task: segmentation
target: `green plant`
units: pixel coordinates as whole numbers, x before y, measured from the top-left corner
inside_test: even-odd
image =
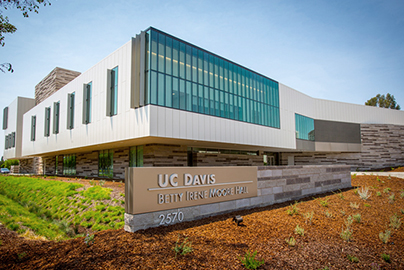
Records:
[[[27,254],[26,252],[21,252],[23,253],[19,253],[18,256],[18,260],[22,260]]]
[[[371,195],[368,188],[367,187],[365,188],[360,189],[362,190],[358,190],[358,194],[361,199],[365,200],[369,199]]]
[[[333,217],[332,213],[330,213],[327,209],[325,212],[325,216],[328,218],[332,218]]]
[[[348,260],[355,263],[359,262],[359,259],[356,257],[348,254],[347,256]]]
[[[393,194],[388,197],[390,205],[391,204],[393,204],[395,200],[395,194]]]
[[[84,240],[84,243],[88,246],[94,243],[94,236],[95,238],[94,234],[87,234]]]
[[[296,216],[299,212],[299,208],[297,207],[298,203],[296,200],[295,203],[290,205],[290,207],[291,208],[287,209],[287,214],[292,216],[296,214]]]
[[[391,188],[385,188],[384,190],[383,188],[383,193],[389,193],[391,190]]]
[[[339,190],[339,193],[332,192],[337,195],[338,195],[339,198],[343,200],[345,199],[345,198],[341,190]],[[355,176],[356,178],[356,173]]]
[[[302,228],[298,225],[297,224],[294,231],[296,235],[297,234],[301,236],[304,236],[304,228]]]
[[[345,222],[346,227],[347,225],[347,229],[350,229],[353,222],[353,220],[352,216],[348,216],[346,221]]]
[[[382,242],[386,244],[388,241],[390,237],[391,233],[389,230],[386,230],[385,233],[381,232],[379,234],[379,238]]]
[[[381,192],[377,192],[376,195],[376,196],[380,197],[378,196],[381,196]]]
[[[305,222],[305,223],[310,225],[312,224],[313,214],[314,216],[314,211],[310,211],[312,212],[308,212],[304,214]]]
[[[345,216],[346,212],[342,210],[340,210],[341,215],[344,216]]]
[[[399,229],[401,225],[401,220],[397,214],[394,214],[394,215],[390,217],[390,225],[388,225],[394,229]]]
[[[351,177],[353,178],[351,179],[355,179],[357,175],[355,172]]]
[[[184,239],[181,244],[178,244],[180,240],[180,236],[179,235],[175,245],[172,249],[175,253],[175,257],[176,259],[177,255],[184,255],[193,251],[192,247],[191,246],[192,243],[191,242],[187,242],[188,237]]]
[[[378,176],[376,180],[379,182],[381,182],[381,180]]]
[[[328,207],[329,203],[329,201],[328,203],[329,198],[325,198],[324,200],[319,200],[321,206],[326,207]]]
[[[342,230],[341,234],[340,232],[340,237],[344,240],[348,242],[351,240],[352,235],[353,231],[348,228],[344,229],[346,230]]]
[[[404,209],[400,209],[401,213],[404,214]]]
[[[350,202],[350,207],[354,209],[359,209],[359,204],[358,203],[354,203]]]
[[[353,215],[353,219],[358,223],[362,222],[361,221],[361,214],[358,213],[358,214]]]
[[[369,204],[365,203],[364,206],[370,208],[372,206]]]
[[[99,183],[100,186],[102,187],[105,183],[107,181],[103,180],[100,180]]]
[[[285,241],[288,245],[292,247],[296,245],[296,241],[294,237],[293,236],[289,238],[284,239],[286,240]]]
[[[248,251],[245,253],[244,258],[240,257],[239,258],[246,269],[256,269],[262,265],[264,264],[264,260],[260,261],[255,258],[257,254],[257,250],[252,253]]]
[[[390,257],[390,255],[386,254],[382,253],[384,254],[381,254],[382,259],[386,262],[389,263],[391,262]]]

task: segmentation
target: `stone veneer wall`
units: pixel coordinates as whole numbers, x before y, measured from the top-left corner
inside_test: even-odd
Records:
[[[57,67],[56,67],[43,79],[35,87],[35,104],[37,105],[52,94],[57,91],[82,73],[78,72]]]
[[[181,211],[184,215],[183,222],[240,210],[265,206],[291,200],[297,200],[304,197],[336,190],[351,187],[351,183],[350,166],[338,165],[324,165],[322,166],[262,166],[257,168],[257,186],[258,196],[249,198],[195,206],[182,208],[178,208],[134,215],[125,213],[125,224],[124,229],[129,232],[134,232],[138,230],[159,226],[161,214],[166,215],[170,213]]]
[[[342,164],[351,165],[352,170],[366,170],[379,169],[389,167],[404,166],[404,126],[383,124],[361,124],[361,129],[362,153],[316,153],[312,152],[296,153],[281,153],[281,164],[286,165],[288,162],[288,156],[293,155],[294,157],[295,165],[301,165]]]
[[[31,174],[33,173],[33,159],[21,159],[19,164],[20,168],[20,173],[26,174],[24,173]]]
[[[183,166],[187,166],[187,146],[173,145],[153,144],[143,145],[143,167],[170,167]]]
[[[223,154],[197,153],[196,157],[197,161],[196,162],[196,166],[200,167],[201,166],[259,166],[263,165],[263,157],[258,155],[254,156],[254,155],[230,154]]]
[[[20,162],[19,172],[25,174],[32,174],[39,175],[43,174],[43,161],[41,157],[35,157],[33,158],[25,159],[21,159]]]

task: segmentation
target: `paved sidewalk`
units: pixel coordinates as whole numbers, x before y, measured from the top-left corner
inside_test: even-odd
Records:
[[[404,179],[404,172],[351,172],[351,175],[355,174],[358,175],[373,175],[384,176],[388,176],[400,178]]]

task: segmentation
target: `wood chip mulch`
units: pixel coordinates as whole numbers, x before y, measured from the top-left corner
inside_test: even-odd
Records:
[[[404,179],[370,176],[356,176],[352,181],[353,187],[370,187],[371,197],[365,201],[355,194],[355,188],[342,191],[344,198],[337,194],[330,193],[298,201],[299,215],[290,216],[286,212],[292,202],[283,203],[261,208],[243,211],[165,227],[159,227],[133,233],[126,232],[122,229],[103,231],[95,234],[94,244],[86,245],[83,237],[62,242],[27,240],[0,226],[0,269],[244,269],[239,258],[249,251],[257,251],[257,258],[266,262],[258,269],[345,269],[385,269],[404,269],[404,224],[397,230],[389,228],[390,219],[395,213],[404,217],[404,199],[400,196],[404,189]],[[347,216],[361,213],[361,223],[352,223],[353,233],[351,242],[345,242],[339,235],[345,226]],[[176,258],[172,249],[179,236],[181,241],[187,237],[192,244],[193,252]],[[383,244],[379,238],[379,234],[387,229],[391,230],[391,237],[387,244]],[[243,215],[243,226],[236,226],[232,219],[235,214]],[[314,215],[311,226],[305,222],[304,214],[314,210]],[[304,228],[304,236],[295,235],[294,230],[297,225]],[[292,236],[296,239],[296,245],[291,247],[284,240]],[[380,256],[384,253],[390,255],[391,262],[387,263]],[[328,200],[328,207],[320,206],[320,200]],[[350,262],[348,255],[357,257],[359,262]],[[359,209],[351,208],[351,203],[359,204]],[[388,199],[392,194],[396,194],[393,203]],[[325,211],[333,216],[327,218]],[[389,193],[382,192],[389,187]],[[381,192],[381,196],[376,195],[377,191]]]

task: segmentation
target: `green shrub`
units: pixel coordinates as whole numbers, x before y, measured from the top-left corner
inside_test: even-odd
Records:
[[[296,235],[297,234],[301,236],[304,236],[304,228],[302,228],[298,225],[297,224],[294,231]]]
[[[347,256],[348,260],[355,263],[359,262],[359,259],[357,257],[353,256],[352,256],[348,254]]]
[[[314,216],[314,211],[312,211],[304,214],[305,222],[305,223],[310,225],[312,224],[313,214]]]
[[[391,232],[388,230],[386,230],[385,233],[381,232],[379,234],[379,239],[385,244],[387,243],[391,235]]]
[[[361,214],[358,213],[358,214],[353,215],[353,219],[358,223],[362,222],[361,221]]]
[[[176,259],[177,255],[185,255],[193,251],[191,244],[192,244],[191,242],[187,242],[188,237],[184,239],[181,244],[178,244],[180,240],[180,239],[179,235],[175,245],[172,249],[175,253],[175,257]]]
[[[342,230],[341,234],[340,232],[340,237],[344,240],[348,242],[351,240],[353,231],[348,228],[344,229],[346,230]]]
[[[390,257],[390,255],[386,254],[383,253],[381,256],[384,261],[388,263],[390,263],[391,262]]]
[[[287,209],[287,214],[292,216],[296,214],[297,216],[299,212],[299,208],[297,207],[298,203],[296,200],[295,202],[292,206],[292,204],[290,205],[290,209]]]
[[[264,260],[260,261],[255,258],[257,254],[257,251],[250,253],[248,250],[242,259],[240,256],[239,258],[246,269],[256,269],[262,265],[264,264]]]
[[[289,238],[284,239],[286,240],[285,241],[289,246],[294,247],[296,245],[296,241],[294,237],[293,236]]]
[[[390,224],[389,226],[396,230],[400,228],[401,224],[401,220],[397,214],[394,214],[394,215],[390,217]]]

